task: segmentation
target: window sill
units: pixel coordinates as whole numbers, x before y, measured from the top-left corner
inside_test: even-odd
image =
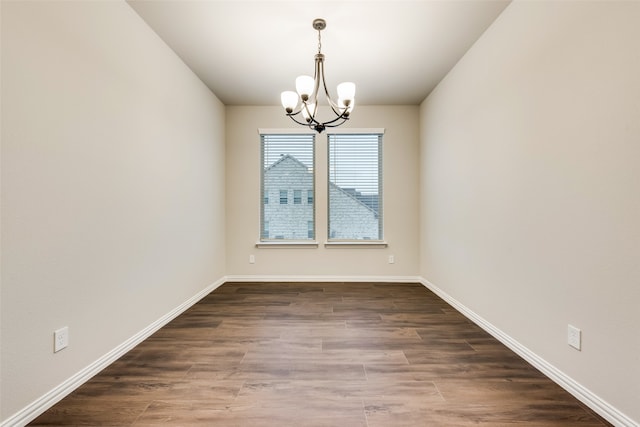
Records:
[[[329,241],[324,243],[324,248],[366,248],[370,249],[385,248],[389,245],[384,241]]]
[[[318,248],[318,242],[314,241],[260,241],[255,244],[255,248],[280,248],[284,249],[295,248],[297,249],[302,248],[312,248],[310,249]]]

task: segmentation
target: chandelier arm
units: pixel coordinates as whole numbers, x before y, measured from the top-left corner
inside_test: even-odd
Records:
[[[324,90],[327,101],[334,114],[338,115],[336,116],[342,116],[340,115],[344,114],[339,111],[340,109],[337,103],[333,101],[329,93],[327,86],[326,80],[324,74],[324,68],[323,64],[321,64],[320,71],[321,76]]]
[[[321,123],[312,117],[309,121],[304,122],[297,120],[294,116],[299,114],[302,112],[300,111],[296,113],[291,113],[285,114],[288,116],[296,123],[300,125],[308,127],[312,130],[314,130],[320,133],[323,131],[327,124],[325,123]],[[326,123],[333,123],[336,120],[331,121]],[[328,127],[333,127],[336,125],[332,126],[329,124]]]
[[[336,120],[323,124],[323,126],[328,127],[336,127],[340,126],[350,119],[347,117],[343,117],[341,122],[333,124],[330,124]]]
[[[300,107],[296,110],[298,111],[293,111],[290,113],[285,112],[285,115],[289,116],[301,114],[304,109],[306,104],[302,101],[301,103],[300,101]]]
[[[305,122],[300,121],[295,118],[294,116],[300,114],[301,111],[296,112],[298,113],[293,113],[285,114],[289,117],[296,123],[305,126],[309,126],[309,123],[305,121]]]
[[[313,114],[312,115],[312,111],[309,110],[309,104],[304,102],[301,108],[301,113],[303,108],[307,113],[308,117],[308,119],[305,117],[309,125],[313,124],[313,123],[317,124],[321,124],[315,117],[315,116],[318,111],[317,99],[313,99],[313,103],[315,106]]]
[[[314,88],[312,93],[310,97],[313,103],[317,105],[317,101],[319,92],[320,84],[320,80],[322,80],[324,85],[324,78],[323,67],[324,55],[320,53],[315,55],[314,78]]]
[[[343,114],[339,115],[333,119],[325,122],[323,123],[322,124],[328,127],[335,127],[340,125],[347,121],[349,118],[349,116]],[[343,120],[338,124],[332,124],[340,120]]]
[[[311,127],[318,125],[329,127],[336,127],[346,122],[349,118],[348,114],[345,115],[346,111],[340,113],[332,109],[337,116],[333,119],[325,122],[321,122],[316,119],[315,115],[312,115],[310,111],[306,102],[302,102],[300,109],[296,112],[289,113],[285,114],[290,117],[292,120],[298,124]],[[303,109],[306,110],[309,117],[309,120],[304,122],[297,120],[294,116],[298,115],[302,113]],[[338,124],[332,124],[340,120],[343,120]],[[316,113],[317,111],[317,103],[316,105]]]
[[[300,114],[304,111],[306,111],[310,118],[313,120],[314,118],[311,114],[309,109],[308,106],[310,100],[306,102],[305,101],[301,101],[299,109],[297,111],[293,111],[290,113],[286,113],[285,111],[285,115],[290,116],[295,116]],[[305,118],[305,122],[302,122],[296,121],[297,123],[307,125],[306,120]],[[317,112],[317,107],[316,110]]]

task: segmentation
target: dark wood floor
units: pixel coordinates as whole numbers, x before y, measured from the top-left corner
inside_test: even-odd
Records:
[[[222,286],[35,420],[31,425],[154,426],[324,426],[503,426],[510,425],[547,426],[604,426],[606,422],[420,284],[328,283],[229,283]]]

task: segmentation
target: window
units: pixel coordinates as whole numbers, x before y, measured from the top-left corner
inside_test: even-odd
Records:
[[[382,134],[377,132],[370,134],[328,134],[328,186],[329,202],[328,235],[330,240],[371,241],[382,240]]]
[[[311,205],[313,204],[314,196],[313,190],[308,190],[307,193],[307,204]]]
[[[261,213],[261,241],[278,240],[315,240],[315,214],[313,204],[302,204],[302,194],[314,194],[314,147],[315,135],[310,133],[304,134],[270,134],[262,133],[261,138],[262,173],[261,180],[261,198],[265,200],[272,199],[272,203],[263,203]],[[291,193],[294,202],[289,203]]]

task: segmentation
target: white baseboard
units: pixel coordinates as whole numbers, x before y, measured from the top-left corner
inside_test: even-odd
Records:
[[[227,282],[370,282],[383,283],[387,282],[398,283],[420,283],[422,279],[418,276],[359,276],[303,275],[229,275],[225,277]]]
[[[615,426],[620,427],[640,427],[636,422],[599,397],[576,381],[499,329],[470,309],[427,280],[421,277],[420,282],[425,286],[470,320],[497,339],[548,377],[583,403]]]
[[[25,426],[76,389],[150,336],[162,327],[178,316],[225,282],[224,276],[198,293],[115,348],[53,389],[1,423],[0,427],[20,427]]]

